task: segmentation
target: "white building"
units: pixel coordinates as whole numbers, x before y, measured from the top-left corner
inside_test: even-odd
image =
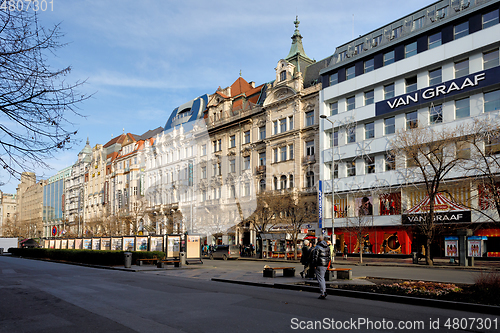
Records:
[[[322,187],[322,227],[330,231],[334,227],[338,246],[342,248],[346,243],[351,253],[359,250],[347,227],[347,217],[355,215],[364,197],[370,201],[373,218],[366,234],[365,251],[375,253],[408,253],[421,249],[418,240],[403,221],[404,212],[416,206],[425,196],[423,189],[411,181],[412,168],[387,154],[388,143],[397,130],[408,130],[415,126],[451,127],[478,117],[496,115],[500,108],[500,77],[499,56],[500,34],[499,13],[500,1],[442,0],[401,18],[337,48],[330,60],[329,66],[321,71],[323,88],[320,94],[320,115],[328,117],[320,122],[320,176]],[[489,236],[488,251],[499,252],[499,227],[487,226],[481,230],[476,230],[476,235]],[[464,200],[469,199],[475,185],[458,187],[448,182],[448,190]],[[333,157],[335,216],[332,226],[332,151]],[[439,237],[434,255],[445,255],[439,248],[443,242]]]

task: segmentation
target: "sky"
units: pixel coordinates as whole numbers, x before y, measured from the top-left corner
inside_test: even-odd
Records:
[[[294,30],[294,21],[297,14],[305,52],[311,59],[320,60],[332,55],[337,47],[433,3],[428,0],[354,0],[346,1],[324,0],[255,0],[251,1],[209,0],[52,0],[53,6],[38,12],[41,23],[47,27],[59,24],[64,35],[60,42],[68,44],[49,59],[54,68],[72,67],[72,71],[65,79],[69,82],[86,81],[78,90],[83,94],[93,94],[91,98],[79,105],[79,111],[83,116],[67,115],[71,124],[66,128],[79,130],[70,150],[55,152],[53,160],[47,161],[51,169],[36,169],[37,179],[47,178],[75,162],[88,137],[91,146],[103,144],[124,131],[139,135],[165,124],[172,111],[177,107],[201,95],[214,93],[219,86],[224,88],[230,85],[241,75],[247,82],[254,81],[259,85],[274,80],[276,63],[288,55]],[[0,190],[6,193],[15,193],[19,181],[0,170],[0,181],[5,183]]]

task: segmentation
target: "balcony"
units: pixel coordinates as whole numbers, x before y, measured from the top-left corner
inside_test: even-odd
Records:
[[[303,164],[312,164],[316,162],[315,155],[307,155],[303,157]]]
[[[260,165],[262,166],[257,166],[256,169],[256,173],[258,174],[265,173],[266,171],[266,165]]]

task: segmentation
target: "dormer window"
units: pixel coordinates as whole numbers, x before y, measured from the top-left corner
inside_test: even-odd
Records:
[[[286,80],[286,71],[282,71],[280,74],[280,81],[282,81]]]

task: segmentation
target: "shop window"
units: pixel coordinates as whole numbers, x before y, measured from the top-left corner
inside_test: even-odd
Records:
[[[385,193],[387,194],[383,194],[379,195],[379,214],[382,215],[397,215],[401,214],[401,193]]]

